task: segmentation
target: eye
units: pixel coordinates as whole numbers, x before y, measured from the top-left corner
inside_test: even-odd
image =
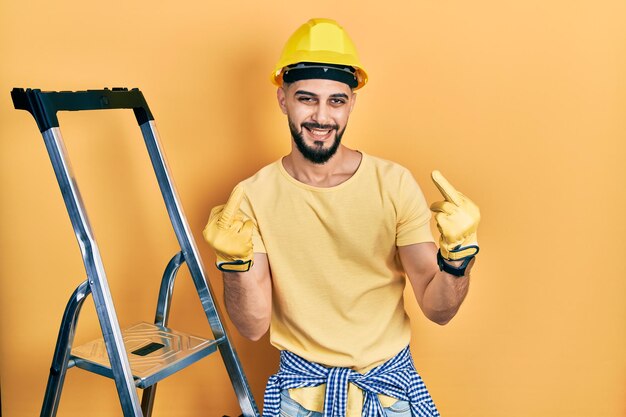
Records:
[[[341,106],[345,104],[346,104],[346,100],[341,98],[331,98],[330,101],[329,101],[332,106],[337,107]]]
[[[306,104],[311,104],[316,102],[315,98],[314,98],[310,96],[301,95],[303,96],[298,96],[297,99],[300,102]]]

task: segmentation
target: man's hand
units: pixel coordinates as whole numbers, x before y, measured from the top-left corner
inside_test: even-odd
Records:
[[[443,196],[445,200],[436,202],[431,205],[431,209],[434,213],[438,228],[441,234],[440,241],[440,252],[442,257],[448,260],[460,260],[473,257],[479,250],[477,242],[477,229],[480,219],[480,213],[478,207],[469,199],[454,188],[443,176],[439,171],[433,171],[431,175],[433,181]]]
[[[244,217],[239,209],[244,193],[242,186],[237,186],[232,192],[227,203],[216,207],[212,209],[208,223],[203,232],[204,238],[215,251],[217,259],[217,268],[226,272],[247,272],[253,264],[253,249],[252,238],[253,222],[249,219],[244,221]]]

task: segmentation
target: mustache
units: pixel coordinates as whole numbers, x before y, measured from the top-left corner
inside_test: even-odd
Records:
[[[302,122],[301,126],[308,129],[313,129],[328,130],[326,129],[338,130],[339,126],[335,124],[323,124],[312,122]]]

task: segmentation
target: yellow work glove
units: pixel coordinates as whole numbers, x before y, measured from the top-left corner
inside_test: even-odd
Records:
[[[243,187],[237,186],[231,194],[227,203],[216,207],[212,209],[208,223],[203,232],[204,238],[215,251],[217,260],[216,265],[218,269],[228,272],[244,272],[249,270],[253,263],[253,250],[252,237],[253,223],[250,219],[244,220],[243,214],[239,209],[243,196]]]
[[[472,258],[479,250],[477,239],[477,229],[480,219],[479,208],[468,198],[454,188],[443,176],[439,171],[433,171],[431,175],[433,181],[443,196],[445,200],[436,202],[431,205],[431,210],[436,214],[434,215],[440,234],[440,255],[447,260],[460,260]]]

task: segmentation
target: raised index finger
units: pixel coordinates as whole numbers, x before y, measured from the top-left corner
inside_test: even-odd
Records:
[[[438,170],[434,170],[431,174],[432,179],[434,183],[444,197],[446,201],[450,202],[458,206],[462,203],[458,192]]]
[[[224,207],[220,217],[217,222],[218,227],[225,229],[229,228],[233,223],[235,216],[239,209],[241,202],[243,198],[244,192],[243,188],[238,184],[233,190],[227,202]]]

